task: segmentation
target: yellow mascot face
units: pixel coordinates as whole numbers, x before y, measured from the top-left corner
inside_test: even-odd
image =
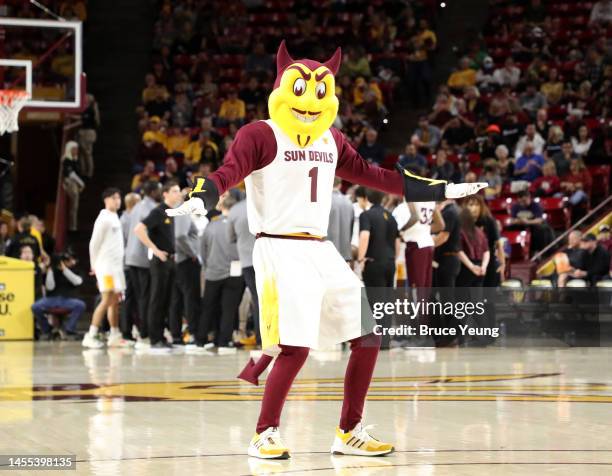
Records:
[[[277,56],[277,76],[273,92],[269,95],[268,106],[270,117],[289,137],[298,147],[307,147],[321,137],[324,132],[330,128],[336,117],[338,110],[339,102],[335,94],[335,81],[334,76],[338,70],[340,63],[341,55],[339,47],[331,59],[322,64],[312,60],[294,60],[288,55],[284,40],[280,46]]]

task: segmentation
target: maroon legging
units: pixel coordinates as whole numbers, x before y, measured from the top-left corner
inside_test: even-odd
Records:
[[[344,397],[341,416],[339,425],[342,430],[347,431],[351,430],[361,421],[364,404],[373,373],[381,340],[380,336],[369,334],[350,341],[351,353],[345,374],[344,387]],[[305,362],[310,349],[306,347],[289,346],[280,344],[281,350],[267,379],[259,418],[256,429],[258,434],[270,427],[277,427],[280,423],[280,418],[285,401],[293,382],[299,371]]]

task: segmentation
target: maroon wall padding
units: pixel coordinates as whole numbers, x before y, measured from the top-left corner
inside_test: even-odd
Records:
[[[15,211],[20,212],[27,212],[35,214],[40,217],[45,217],[47,204],[56,202],[57,181],[61,154],[62,138],[62,126],[48,124],[44,126],[22,124],[18,133],[17,153],[15,170],[16,174],[15,189]]]

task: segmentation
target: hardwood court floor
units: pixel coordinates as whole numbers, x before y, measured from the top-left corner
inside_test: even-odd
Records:
[[[249,459],[244,454],[254,428],[263,388],[240,383],[234,378],[249,356],[245,350],[234,356],[142,355],[129,351],[83,351],[78,343],[33,343],[0,342],[0,454],[76,454],[78,471],[40,474],[145,475],[243,475],[258,474],[309,475],[415,475],[420,476],[457,475],[612,475],[612,348],[599,348],[395,350],[381,353],[366,410],[365,424],[377,423],[373,435],[396,444],[397,453],[383,458],[332,457],[329,452],[341,404],[343,375],[348,353],[339,351],[313,353],[299,376],[285,410],[281,433],[292,450],[292,459],[278,463]],[[6,474],[38,474],[31,471]]]

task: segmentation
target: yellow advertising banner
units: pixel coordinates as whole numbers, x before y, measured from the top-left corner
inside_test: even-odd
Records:
[[[0,261],[0,340],[33,339],[34,323],[31,307],[34,301],[34,263],[1,256]]]

